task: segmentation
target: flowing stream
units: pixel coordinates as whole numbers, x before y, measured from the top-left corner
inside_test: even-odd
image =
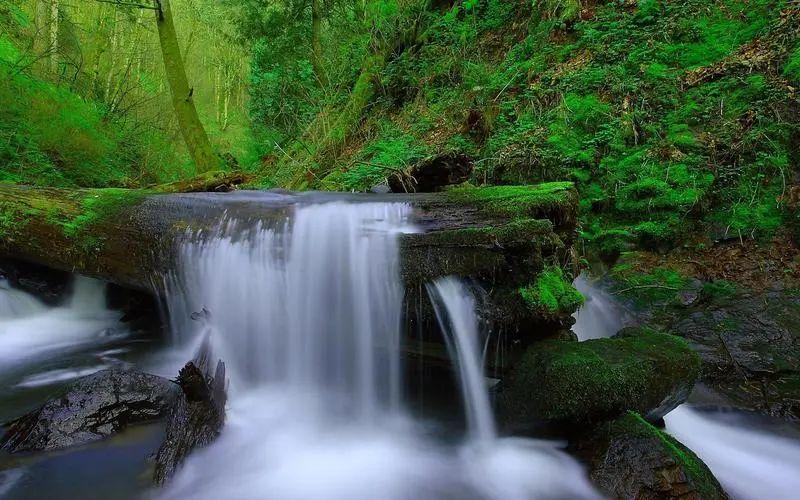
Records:
[[[800,440],[749,427],[750,422],[740,416],[700,412],[682,404],[665,417],[667,431],[695,452],[708,466],[732,498],[741,500],[778,499],[796,499],[800,488],[800,476],[797,471],[800,466]]]
[[[583,272],[574,279],[573,285],[585,297],[585,302],[573,315],[575,322],[572,329],[580,341],[598,338],[604,338],[612,336],[629,322],[628,314],[620,305],[612,294],[598,285],[596,281],[587,272]]]
[[[680,406],[665,416],[666,431],[684,444],[703,460],[730,496],[736,500],[785,499],[795,499],[800,491],[800,476],[797,471],[800,460],[800,438],[786,436],[779,422],[774,420],[749,418],[739,412],[701,411],[693,409],[688,403]],[[575,281],[574,286],[586,297],[586,304],[575,314],[576,320],[573,330],[580,340],[611,337],[626,324],[627,318],[625,311],[608,292],[595,284],[587,274],[581,274]]]
[[[89,278],[79,276],[74,279],[72,294],[65,304],[57,307],[48,307],[24,291],[12,289],[5,280],[0,281],[0,372],[14,369],[32,361],[63,354],[67,350],[91,343],[99,343],[113,336],[123,334],[118,325],[121,314],[105,307],[105,283]],[[59,379],[73,378],[81,375],[62,372],[53,375]],[[32,381],[40,384],[47,380],[46,376],[40,375],[39,381]]]
[[[230,366],[230,395],[227,424],[218,441],[192,455],[167,489],[159,493],[163,498],[262,498],[266,494],[275,499],[461,499],[594,498],[582,468],[550,442],[496,439],[486,387],[481,372],[474,304],[455,281],[445,280],[435,284],[452,327],[472,431],[463,443],[440,438],[435,424],[414,419],[404,408],[400,339],[403,293],[399,264],[398,234],[412,230],[409,206],[403,203],[353,203],[339,202],[298,204],[284,217],[252,223],[225,216],[213,231],[191,232],[182,247],[179,267],[166,280],[168,307],[177,341],[189,350],[208,331],[216,354]]]

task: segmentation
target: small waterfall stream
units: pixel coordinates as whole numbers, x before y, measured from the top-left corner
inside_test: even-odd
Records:
[[[484,364],[484,351],[480,345],[480,334],[474,296],[466,286],[454,277],[445,277],[437,280],[428,287],[438,321],[444,333],[451,359],[457,363],[466,411],[469,430],[472,440],[481,444],[491,443],[497,436],[494,419],[487,389],[487,384],[483,374]]]
[[[121,313],[107,309],[105,301],[105,283],[87,277],[77,276],[74,281],[71,295],[65,304],[57,307],[48,307],[24,291],[11,289],[6,281],[0,282],[0,371],[11,369],[30,360],[63,353],[63,350],[93,342],[98,342],[109,336],[118,332]]]
[[[399,233],[412,230],[409,206],[403,203],[300,203],[270,222],[248,222],[226,215],[212,231],[190,233],[181,248],[179,267],[166,280],[168,308],[177,340],[190,350],[204,330],[212,332],[212,349],[231,367],[228,423],[218,441],[193,455],[161,495],[166,498],[263,498],[267,491],[270,497],[283,500],[384,498],[388,499],[473,499],[594,498],[582,467],[549,442],[497,440],[481,369],[473,299],[460,291],[460,284],[446,280],[436,284],[457,340],[453,350],[465,372],[465,389],[475,430],[465,446],[436,439],[429,424],[415,420],[403,409],[400,341],[403,289],[399,266]],[[483,448],[472,446],[479,437],[489,444]]]

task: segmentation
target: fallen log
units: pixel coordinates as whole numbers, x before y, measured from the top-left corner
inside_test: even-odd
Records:
[[[299,200],[297,196],[278,192],[251,194],[167,194],[144,190],[39,188],[0,183],[0,256],[43,265],[54,269],[83,274],[139,290],[154,291],[153,284],[174,267],[175,245],[186,233],[187,228],[200,229],[214,227],[224,212],[249,221],[283,217]],[[576,195],[569,185],[554,194],[549,191],[541,203],[531,204],[522,215],[504,213],[488,205],[482,209],[480,202],[446,193],[374,196],[375,200],[411,202],[415,208],[415,222],[425,233],[403,235],[401,245],[403,277],[410,284],[448,274],[489,277],[502,273],[511,274],[518,256],[523,254],[536,266],[544,258],[569,247],[575,226]]]

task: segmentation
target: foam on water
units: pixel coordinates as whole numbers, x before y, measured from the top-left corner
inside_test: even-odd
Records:
[[[513,441],[493,439],[489,447],[445,443],[432,439],[427,428],[411,418],[402,410],[399,338],[401,329],[403,288],[400,276],[398,233],[409,230],[410,207],[402,203],[331,203],[299,205],[285,220],[245,225],[225,218],[214,233],[191,234],[182,247],[177,272],[166,280],[169,312],[177,340],[185,347],[197,342],[201,332],[211,332],[214,351],[230,366],[230,394],[227,426],[216,442],[192,455],[167,488],[157,493],[166,498],[273,498],[282,500],[379,498],[384,499],[589,498],[594,495],[580,466],[551,444],[525,440],[524,447]],[[475,312],[466,305],[450,318],[459,325],[472,323]],[[477,411],[487,411],[488,397]]]

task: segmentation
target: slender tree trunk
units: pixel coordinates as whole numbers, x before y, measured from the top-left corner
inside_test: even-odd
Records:
[[[59,0],[51,0],[50,7],[50,72],[54,79],[58,79],[59,59],[58,61],[59,41]]]
[[[188,150],[199,172],[204,172],[221,168],[222,164],[221,158],[216,155],[199,118],[193,99],[193,90],[189,85],[180,49],[174,24],[169,0],[156,0],[156,19],[166,78],[169,85],[174,110],[177,121]]]
[[[111,30],[111,45],[108,72],[102,98],[107,105],[111,91],[115,67],[115,63],[117,56],[118,36],[118,13],[116,9],[114,9]]]
[[[312,0],[312,64],[315,75],[320,85],[324,87],[328,85],[327,77],[324,70],[322,62],[321,29],[321,9],[320,0]]]

